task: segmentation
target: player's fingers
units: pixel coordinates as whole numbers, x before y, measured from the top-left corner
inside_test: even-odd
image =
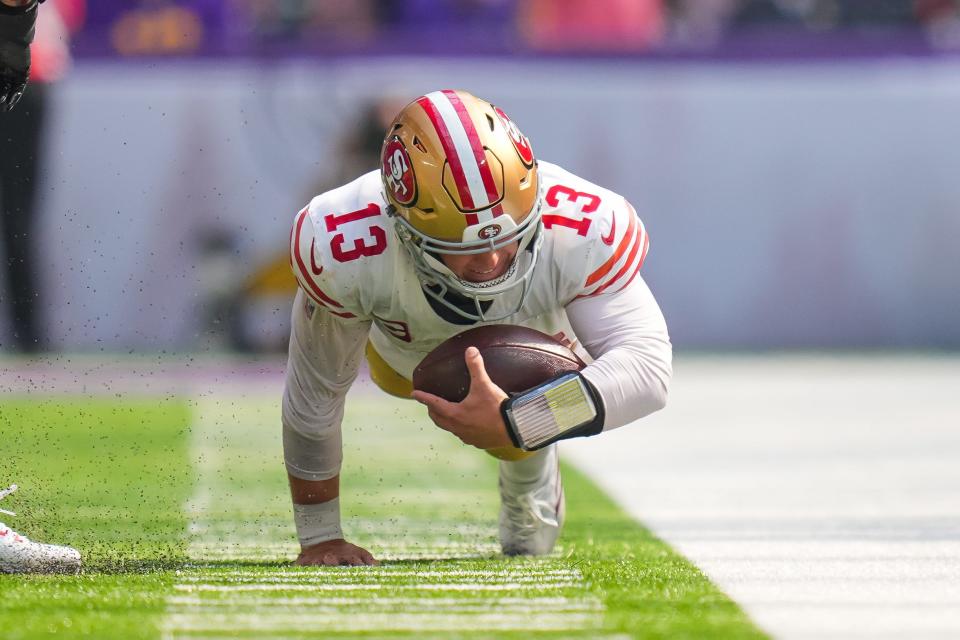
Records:
[[[456,405],[444,399],[429,393],[421,391],[414,391],[411,395],[412,398],[427,406],[429,410],[436,412],[443,416],[451,416],[455,411]]]
[[[334,553],[326,553],[322,556],[321,563],[325,566],[336,566],[340,564],[339,560]]]
[[[435,424],[437,426],[445,429],[444,423],[442,422],[442,418],[432,409],[428,409],[428,416]]]
[[[438,427],[450,433],[459,439],[465,444],[473,444],[467,440],[470,437],[469,432],[465,427],[455,420],[448,417],[438,415],[437,413],[428,412],[429,417]]]
[[[485,369],[483,358],[479,350],[475,347],[471,346],[466,349],[465,354],[465,360],[471,379],[471,387],[479,383],[483,384],[492,383]]]
[[[362,550],[361,556],[365,564],[369,566],[376,566],[380,564],[368,551]]]
[[[439,398],[427,392],[418,390],[411,391],[410,397],[415,400],[423,404],[428,405],[432,402]]]
[[[428,410],[428,416],[435,424],[437,426],[456,435],[455,430],[455,423],[448,417],[432,410]]]

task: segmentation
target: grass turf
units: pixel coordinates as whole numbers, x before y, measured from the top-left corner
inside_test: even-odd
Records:
[[[123,638],[154,638],[173,576],[170,570],[186,561],[184,539],[186,520],[182,507],[191,489],[186,442],[191,413],[185,403],[173,400],[143,399],[112,399],[4,398],[0,403],[0,484],[17,483],[21,489],[3,502],[17,517],[2,516],[9,526],[35,540],[73,544],[82,552],[86,567],[81,576],[0,576],[0,627],[5,638],[76,635]]]
[[[25,513],[9,524],[36,539],[75,543],[85,554],[87,569],[79,576],[0,576],[0,627],[8,638],[30,638],[54,633],[105,638],[166,637],[573,637],[763,637],[741,611],[688,562],[625,515],[575,469],[564,468],[568,515],[558,554],[547,558],[507,559],[496,554],[496,463],[426,423],[417,405],[374,397],[356,399],[348,405],[342,487],[345,532],[384,561],[382,568],[303,569],[288,565],[295,552],[280,451],[276,399],[148,400],[17,399],[0,401],[0,436],[9,443],[1,481],[18,481],[24,492],[15,505]]]

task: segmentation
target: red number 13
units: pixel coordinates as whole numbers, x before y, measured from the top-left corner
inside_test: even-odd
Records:
[[[373,241],[370,245],[364,238],[355,238],[353,249],[344,250],[345,237],[343,233],[336,234],[331,240],[332,256],[340,262],[348,262],[363,256],[375,256],[383,253],[387,245],[386,231],[378,225],[372,225],[368,229]],[[329,214],[324,217],[328,233],[334,231],[342,224],[381,215],[381,209],[375,204],[371,202],[366,208],[340,215]]]
[[[555,185],[548,190],[545,199],[546,203],[552,207],[559,207],[561,201],[559,196],[563,194],[565,202],[576,203],[580,200],[586,200],[580,205],[579,212],[585,214],[592,213],[598,209],[601,201],[600,197],[593,194],[577,191],[561,185]],[[579,235],[586,236],[592,220],[587,218],[576,219],[557,214],[543,214],[543,221],[544,227],[549,229],[554,225],[564,226],[576,230]]]

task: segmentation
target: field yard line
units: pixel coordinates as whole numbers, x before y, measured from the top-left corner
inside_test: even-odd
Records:
[[[373,604],[378,608],[388,609],[392,611],[400,607],[409,612],[421,608],[432,610],[451,608],[459,611],[468,608],[488,610],[495,606],[498,611],[518,612],[543,611],[563,611],[602,610],[603,604],[593,601],[571,602],[570,598],[529,596],[519,597],[493,597],[470,603],[465,603],[463,598],[444,597],[433,597],[428,600],[418,597],[379,596]],[[318,607],[326,608],[356,605],[356,599],[352,597],[334,596],[325,594],[314,596],[287,596],[281,601],[272,597],[246,597],[243,604],[250,606],[268,605],[275,608],[310,606],[314,609]],[[229,600],[220,601],[195,595],[177,595],[169,598],[170,604],[236,607],[235,603]]]
[[[670,403],[664,412],[598,437],[563,443],[563,455],[580,467],[627,510],[691,560],[742,606],[761,627],[780,638],[960,638],[960,403],[957,396],[960,357],[884,356],[777,356],[677,358]]]
[[[174,586],[175,591],[188,593],[201,592],[295,591],[392,591],[464,591],[468,592],[481,591],[505,591],[518,592],[551,590],[578,586],[578,582],[566,581],[541,584],[534,584],[519,582],[495,584],[467,584],[421,583],[407,585],[385,584],[280,584],[263,583],[234,585],[202,584],[178,584]]]
[[[603,619],[603,604],[594,594],[567,595],[583,584],[583,575],[574,569],[555,567],[555,559],[545,558],[494,570],[458,569],[456,564],[436,564],[437,569],[418,571],[403,567],[304,569],[272,562],[289,562],[297,553],[284,487],[253,485],[241,478],[279,452],[279,389],[257,401],[248,387],[234,397],[224,388],[194,397],[195,419],[191,434],[191,454],[199,478],[187,503],[190,565],[180,570],[168,600],[161,633],[165,639],[242,633],[269,636],[288,631],[292,633],[419,631],[423,632],[520,631],[530,630],[577,631],[598,629]],[[412,525],[415,543],[398,537],[382,539],[381,558],[486,558],[498,552],[486,527],[385,515],[384,521],[358,518],[354,523],[380,531]],[[451,489],[436,487],[429,493],[439,501],[456,502]],[[248,565],[221,564],[238,560],[253,561]],[[528,604],[542,602],[542,609]]]
[[[330,573],[341,574],[341,578],[353,575],[365,578],[376,575],[383,578],[400,577],[444,577],[448,578],[469,577],[482,577],[491,579],[516,577],[516,572],[504,570],[473,570],[455,569],[448,571],[411,570],[394,565],[372,567],[333,567],[325,570]],[[256,575],[261,578],[301,580],[316,580],[322,577],[326,579],[325,575],[319,576],[298,568],[291,567],[281,569],[262,571]],[[579,578],[580,574],[577,570],[563,569],[530,569],[524,575],[524,579],[535,579],[549,577]],[[249,577],[249,573],[241,570],[219,570],[209,577],[224,579],[239,577]]]
[[[381,631],[387,629],[395,631],[413,631],[423,633],[446,631],[462,633],[469,630],[530,632],[535,631],[563,631],[589,626],[594,620],[593,613],[557,613],[504,616],[500,612],[435,614],[371,613],[367,612],[362,615],[350,615],[350,631]],[[328,631],[344,631],[342,617],[325,613],[318,615],[308,611],[302,611],[294,615],[283,612],[262,611],[255,614],[239,613],[210,613],[203,617],[173,615],[170,623],[185,632],[202,633],[224,629],[243,630],[245,634],[251,631],[263,631],[274,633],[284,630],[298,634]]]

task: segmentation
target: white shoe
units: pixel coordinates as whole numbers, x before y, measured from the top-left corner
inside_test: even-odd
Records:
[[[501,501],[499,532],[502,550],[505,555],[545,555],[552,551],[561,530],[565,513],[565,504],[556,445],[550,445],[526,460],[514,462],[500,461],[499,485]]]
[[[0,522],[0,572],[11,573],[75,573],[80,569],[81,559],[79,552],[70,547],[36,543],[19,534]],[[16,490],[16,484],[7,489],[0,491],[0,499]],[[0,510],[4,513],[15,515],[10,511]]]

